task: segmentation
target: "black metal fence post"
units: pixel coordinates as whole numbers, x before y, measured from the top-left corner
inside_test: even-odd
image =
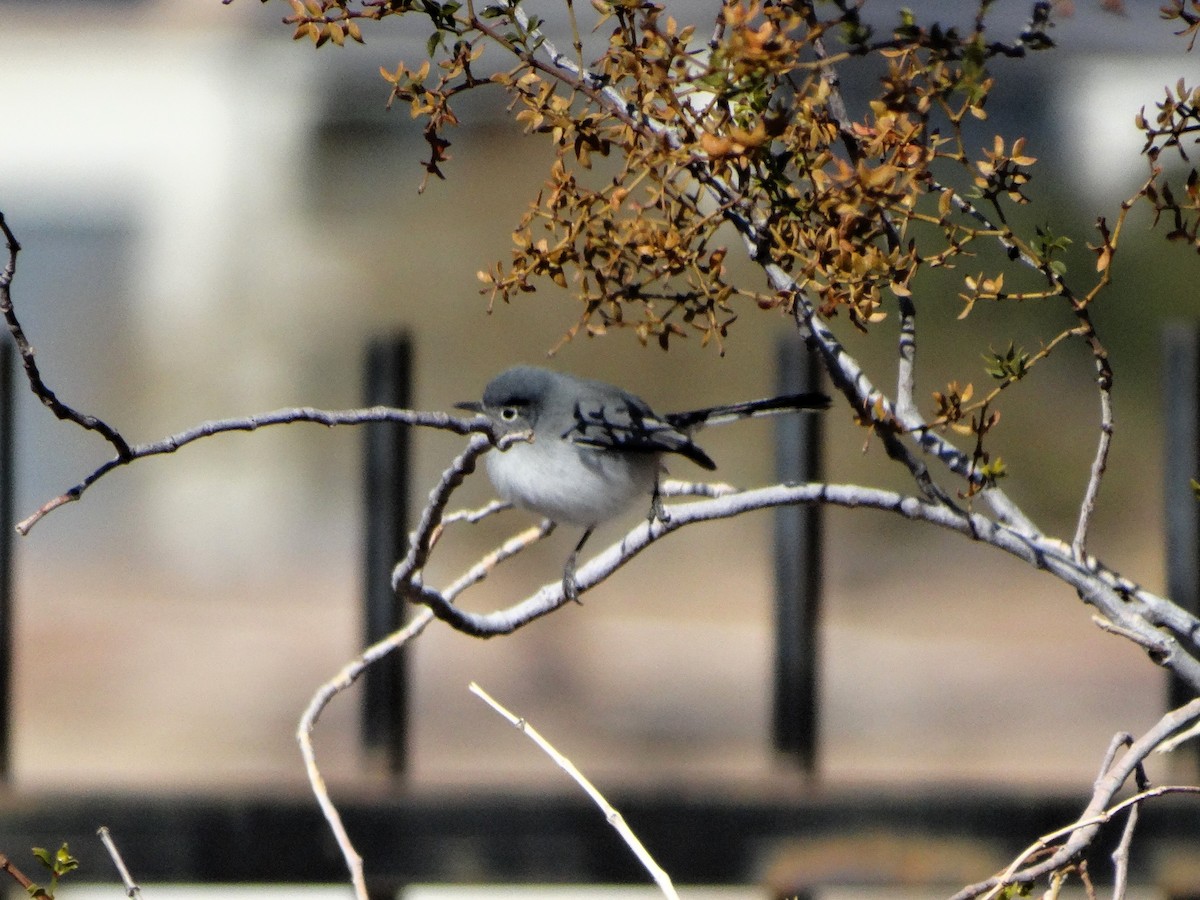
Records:
[[[822,570],[821,563],[822,518],[820,506],[785,506],[775,511],[775,582],[776,598],[773,739],[776,750],[790,757],[805,774],[814,775],[817,762],[818,714],[818,622],[820,611]],[[799,483],[819,480],[821,473],[822,416],[804,414],[776,417],[776,468],[779,481]],[[778,391],[784,393],[820,390],[821,376],[817,360],[798,336],[788,336],[778,347]]]
[[[1193,322],[1175,322],[1165,326],[1163,338],[1164,485],[1166,540],[1167,592],[1172,601],[1194,614],[1200,614],[1200,504],[1190,485],[1193,479],[1200,479],[1200,324]],[[1171,677],[1168,687],[1168,704],[1174,708],[1194,698],[1194,691],[1177,678]],[[1200,747],[1192,740],[1171,755],[1178,760],[1182,757],[1193,772],[1200,771]]]
[[[406,551],[411,460],[409,428],[395,423],[374,423],[366,426],[363,487],[366,523],[364,569],[365,641],[372,644],[403,626],[404,611],[391,589],[390,578],[393,567]],[[365,747],[384,752],[389,771],[397,775],[405,771],[408,733],[408,694],[406,653],[403,647],[366,672],[362,721]],[[372,342],[368,349],[364,377],[364,401],[367,406],[383,405],[408,408],[412,401],[412,342],[408,335],[400,334]]]

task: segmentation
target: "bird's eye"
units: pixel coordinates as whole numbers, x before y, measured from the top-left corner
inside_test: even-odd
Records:
[[[516,407],[508,406],[510,407],[505,407],[500,410],[500,417],[505,421],[510,422],[515,420],[518,416],[518,411]]]

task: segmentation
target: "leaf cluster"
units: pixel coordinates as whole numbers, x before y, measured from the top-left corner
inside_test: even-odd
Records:
[[[78,868],[79,864],[77,859],[70,854],[68,844],[63,843],[59,849],[52,852],[44,848],[38,847],[32,848],[32,852],[35,857],[50,873],[50,882],[46,888],[36,884],[30,884],[26,889],[31,898],[51,900],[55,895],[61,878]]]
[[[1173,89],[1167,88],[1163,101],[1157,105],[1157,113],[1151,121],[1143,108],[1134,121],[1146,138],[1143,152],[1151,166],[1151,175],[1141,193],[1153,208],[1156,223],[1165,218],[1170,226],[1166,236],[1169,240],[1187,243],[1200,253],[1200,174],[1188,155],[1187,148],[1200,144],[1200,87],[1187,85],[1184,79],[1180,79]],[[1161,160],[1164,151],[1173,149],[1186,170],[1180,186]],[[1193,44],[1200,24],[1200,17],[1194,17],[1187,31]],[[1192,16],[1183,11],[1181,2],[1179,8],[1181,16]]]
[[[600,58],[585,62],[577,36],[577,61],[546,65],[540,23],[509,1],[483,7],[421,0],[291,0],[296,36],[338,42],[336,31],[361,19],[423,13],[435,28],[427,48],[435,59],[382,71],[398,99],[423,121],[431,151],[426,172],[442,177],[455,96],[486,83],[504,88],[527,132],[549,137],[558,155],[545,187],[515,230],[512,259],[480,273],[492,300],[509,301],[546,281],[572,290],[582,305],[573,333],[600,334],[615,326],[630,326],[642,341],[668,346],[671,338],[695,332],[721,346],[743,299],[765,308],[791,309],[788,296],[733,282],[723,264],[726,250],[722,227],[733,215],[752,220],[766,238],[760,252],[785,266],[828,316],[844,314],[861,330],[883,319],[887,296],[907,295],[921,266],[945,266],[962,253],[981,230],[944,204],[935,216],[921,210],[939,160],[956,164],[974,195],[996,208],[1022,201],[1030,163],[1019,140],[1008,150],[999,138],[976,159],[966,152],[960,135],[963,118],[981,119],[992,84],[987,60],[1051,46],[1047,5],[1037,4],[1029,27],[1013,45],[986,38],[984,2],[971,31],[923,25],[904,10],[891,34],[879,40],[860,20],[857,4],[833,3],[831,13],[808,3],[771,4],[753,0],[724,3],[709,41],[665,14],[661,5],[641,0],[594,0],[595,28],[608,37]],[[870,53],[887,61],[879,95],[860,118],[849,118],[835,89],[834,69],[841,60]],[[470,70],[486,44],[505,50],[516,65],[483,80]],[[918,251],[917,233],[922,227],[944,235],[932,251]],[[597,157],[620,159],[619,167],[592,168]]]
[[[1013,209],[1027,205],[1037,163],[1022,137],[978,139],[994,84],[991,62],[1052,48],[1052,3],[1032,2],[1027,26],[1012,40],[996,39],[988,21],[992,0],[980,0],[968,28],[945,27],[901,9],[888,33],[864,23],[857,2],[724,0],[710,34],[678,21],[656,0],[591,0],[594,56],[586,59],[575,5],[566,2],[574,41],[565,52],[549,43],[540,20],[509,0],[288,0],[297,36],[334,43],[358,21],[418,15],[432,27],[424,61],[380,70],[392,93],[422,125],[430,151],[424,165],[428,176],[444,177],[458,97],[479,87],[505,92],[514,121],[552,146],[554,158],[544,185],[514,228],[511,256],[478,272],[490,307],[551,286],[571,293],[580,305],[564,340],[628,327],[642,343],[663,347],[691,334],[723,351],[732,327],[747,307],[793,314],[801,295],[824,320],[842,316],[863,333],[912,302],[929,270],[957,268],[985,248],[1004,251],[1000,266],[964,276],[960,320],[982,303],[1059,300],[1071,320],[1034,349],[985,355],[985,370],[995,384],[978,398],[967,378],[934,395],[930,427],[967,427],[980,441],[995,423],[990,405],[1067,339],[1083,339],[1096,361],[1098,385],[1112,383],[1106,354],[1091,324],[1089,308],[1108,284],[1126,214],[1141,199],[1171,225],[1168,237],[1200,246],[1199,181],[1194,170],[1175,186],[1157,162],[1165,149],[1183,157],[1200,132],[1197,90],[1180,83],[1151,120],[1139,115],[1153,174],[1113,221],[1097,221],[1096,277],[1081,289],[1068,284],[1065,254],[1071,240],[1042,225],[1025,234],[1011,223]],[[848,110],[839,88],[840,71],[859,57],[874,57],[879,68],[878,89],[858,110]],[[789,288],[733,276],[726,264],[731,237],[748,243],[752,260],[786,272]],[[1197,15],[1176,0],[1162,12],[1194,40]],[[865,407],[858,417],[866,425],[877,419]]]

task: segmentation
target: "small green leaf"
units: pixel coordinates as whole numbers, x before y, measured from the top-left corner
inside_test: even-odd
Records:
[[[990,355],[984,354],[985,369],[993,378],[999,381],[1017,380],[1025,376],[1029,366],[1029,354],[1018,348],[1011,341],[1005,353],[997,353],[993,351]]]
[[[988,484],[992,484],[997,480],[1004,477],[1008,474],[1006,465],[1001,458],[997,456],[979,468],[979,473]]]
[[[53,870],[56,875],[64,875],[78,868],[79,864],[78,860],[72,856],[69,852],[68,844],[64,842],[55,855]]]

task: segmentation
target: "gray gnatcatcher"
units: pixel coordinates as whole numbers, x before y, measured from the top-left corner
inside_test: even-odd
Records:
[[[481,401],[458,403],[455,407],[485,415],[499,427],[501,435],[528,431],[532,439],[512,443],[506,450],[488,453],[486,463],[491,481],[502,498],[557,523],[579,526],[586,530],[564,567],[563,586],[568,599],[577,599],[574,573],[577,556],[596,526],[623,513],[638,499],[650,499],[650,518],[665,518],[658,491],[663,454],[676,453],[711,471],[717,465],[693,440],[690,431],[704,425],[801,409],[824,409],[830,398],[821,393],[805,393],[659,416],[641,399],[613,385],[536,367],[520,366],[505,371],[487,384]]]

